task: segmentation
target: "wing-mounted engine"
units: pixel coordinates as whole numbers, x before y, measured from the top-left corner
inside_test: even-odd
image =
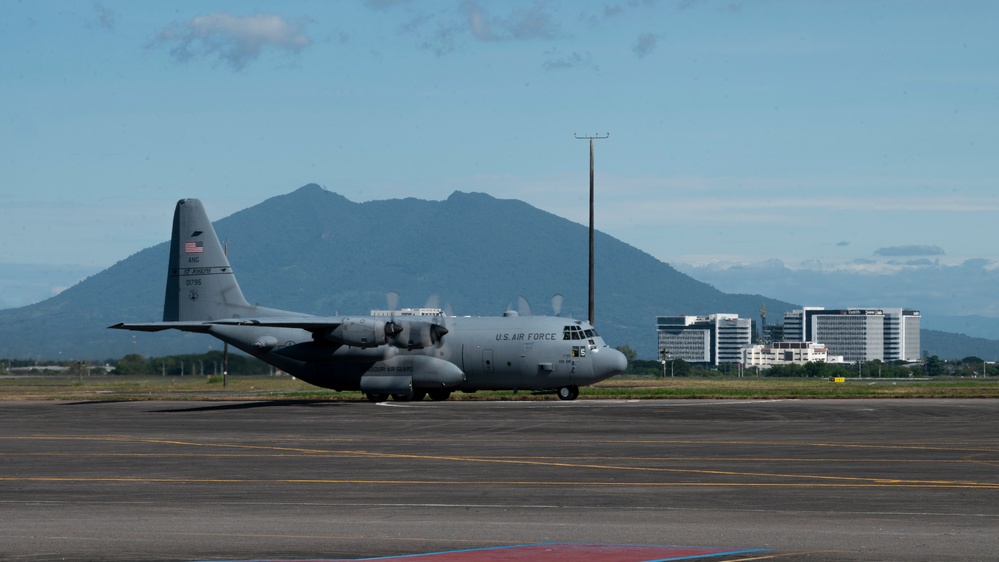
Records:
[[[405,332],[404,327],[393,321],[385,321],[366,317],[352,318],[343,318],[339,325],[323,334],[324,339],[338,344],[363,348],[375,347],[386,344],[398,337],[400,333]]]
[[[420,349],[434,346],[441,342],[444,335],[448,334],[448,329],[441,324],[433,322],[419,321],[402,321],[396,325],[401,328],[395,335],[390,337],[389,342],[394,346],[410,350],[415,349]]]

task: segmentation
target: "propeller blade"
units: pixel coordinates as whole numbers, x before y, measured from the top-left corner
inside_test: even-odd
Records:
[[[526,298],[522,296],[518,297],[518,314],[521,316],[532,316],[532,311],[530,305]]]
[[[399,297],[399,292],[391,291],[386,294],[386,302],[388,310],[392,310],[393,311],[398,309]]]
[[[425,304],[425,308],[431,308],[436,309],[440,308],[440,299],[438,294],[434,293],[429,296]]]
[[[561,316],[561,311],[563,303],[564,298],[562,294],[556,294],[552,297],[551,301],[553,312],[556,317]]]

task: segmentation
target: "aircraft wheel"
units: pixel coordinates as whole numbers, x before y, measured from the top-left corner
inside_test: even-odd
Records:
[[[559,388],[557,392],[559,399],[564,400],[573,400],[577,398],[579,393],[578,387],[574,385],[571,385]]]
[[[411,391],[406,393],[393,394],[391,395],[394,401],[404,402],[412,400],[415,394]]]
[[[389,395],[385,394],[369,393],[364,394],[368,400],[372,402],[383,402],[388,401]]]
[[[429,397],[434,401],[444,401],[448,399],[451,395],[451,391],[447,390],[432,390],[428,392]]]
[[[414,391],[412,399],[414,401],[422,401],[426,397],[427,393],[426,391]]]

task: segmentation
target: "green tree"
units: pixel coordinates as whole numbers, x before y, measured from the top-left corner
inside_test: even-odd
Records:
[[[692,370],[691,364],[680,358],[672,359],[672,365],[668,365],[673,375],[683,377],[691,376]]]
[[[927,376],[941,376],[947,374],[947,368],[945,362],[941,360],[938,356],[934,355],[927,358],[924,366]]]
[[[810,361],[804,365],[804,372],[807,377],[814,378],[820,378],[823,374],[823,367],[824,363],[814,361]]]
[[[114,374],[132,375],[147,374],[149,366],[147,361],[143,356],[136,354],[128,354],[116,362],[113,363],[114,367]]]
[[[624,354],[626,358],[629,365],[633,363],[637,358],[637,352],[627,345],[616,346],[617,350]]]

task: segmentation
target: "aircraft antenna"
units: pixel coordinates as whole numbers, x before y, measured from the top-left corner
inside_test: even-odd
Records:
[[[585,139],[589,141],[589,153],[590,157],[589,178],[589,265],[588,318],[590,325],[594,326],[594,140],[601,140],[609,137],[609,132],[603,135],[597,134],[591,136],[574,134],[575,138],[581,140]]]

